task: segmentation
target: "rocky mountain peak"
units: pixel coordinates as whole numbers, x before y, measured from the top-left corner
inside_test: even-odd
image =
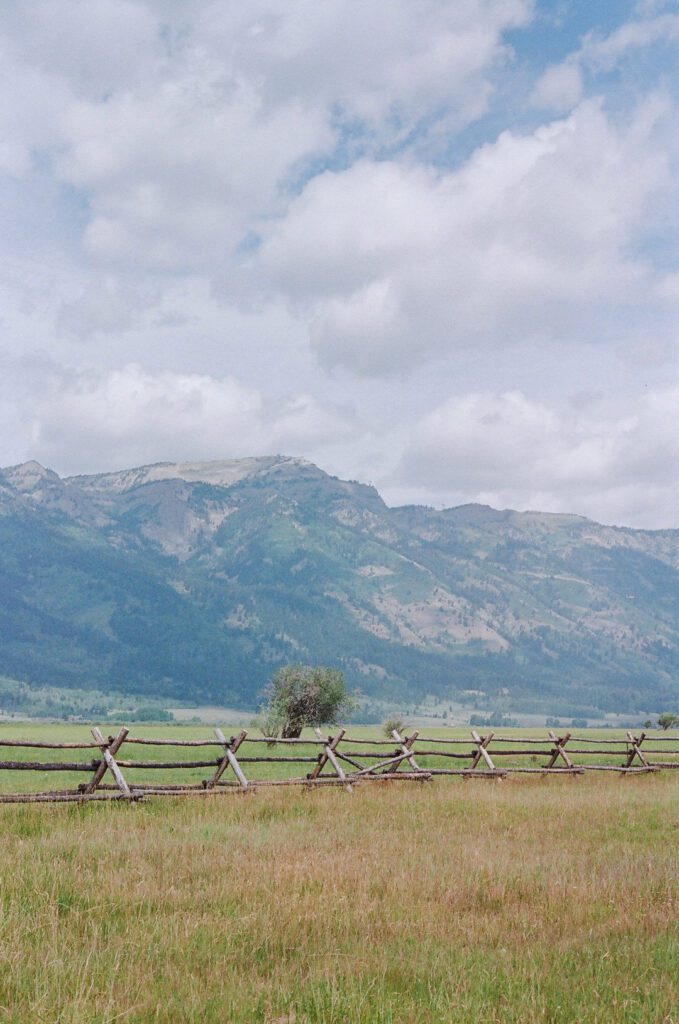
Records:
[[[277,455],[223,460],[203,461],[163,462],[110,473],[69,477],[66,482],[85,490],[120,494],[146,484],[170,480],[179,480],[189,483],[205,483],[213,486],[230,487],[250,477],[265,474],[272,470],[284,468],[292,470],[311,467],[314,465],[303,459]]]
[[[35,461],[31,461],[6,468],[0,471],[6,480],[20,493],[27,494],[46,487],[60,486],[62,482],[58,474]]]

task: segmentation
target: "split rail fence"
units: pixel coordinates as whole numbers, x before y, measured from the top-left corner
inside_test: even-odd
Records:
[[[91,729],[93,741],[67,742],[0,739],[0,747],[21,751],[16,760],[0,760],[0,803],[117,800],[134,801],[158,795],[206,795],[230,792],[247,792],[263,786],[317,786],[338,785],[349,790],[358,783],[384,783],[398,781],[427,781],[439,776],[501,780],[515,774],[580,776],[593,771],[613,772],[623,776],[650,773],[667,768],[679,768],[679,737],[627,733],[625,740],[550,733],[544,738],[503,736],[471,730],[471,738],[421,736],[415,731],[405,736],[394,730],[391,739],[351,738],[342,728],[333,735],[323,735],[318,728],[312,738],[286,739],[251,736],[244,730],[228,739],[218,727],[213,738],[195,739],[135,737],[124,727],[108,738],[97,728]],[[88,774],[86,781],[67,789],[48,789],[37,792],[2,792],[2,773],[59,773],[59,777],[76,773]],[[170,759],[144,759],[144,747],[175,748]],[[90,760],[65,761],[66,751],[88,751],[94,753]],[[158,782],[148,780],[163,771],[173,773],[172,779]],[[50,760],[26,760],[27,752],[37,750]],[[283,777],[271,777],[271,771]]]

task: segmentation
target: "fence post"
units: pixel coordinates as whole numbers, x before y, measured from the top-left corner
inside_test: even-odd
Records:
[[[340,780],[346,783],[345,787],[347,792],[354,792],[351,784],[348,780],[343,768],[339,762],[336,756],[335,750],[345,733],[342,729],[340,734],[337,738],[328,737],[324,749],[324,755],[326,758],[326,764],[328,760],[336,772]],[[314,729],[318,739],[324,740],[324,738],[319,728]]]
[[[402,764],[403,760],[407,760],[413,771],[417,772],[421,771],[413,756],[412,747],[419,734],[416,730],[404,740],[395,728],[391,734],[399,745],[400,750],[404,755],[402,759],[396,762],[393,766],[389,766],[383,770],[383,774],[398,771]]]
[[[637,737],[633,736],[631,732],[627,731],[627,737],[631,748],[628,752],[626,763],[623,767],[625,771],[630,768],[637,756],[646,770],[652,770],[645,756],[640,749],[641,745],[646,737],[645,731]]]
[[[654,747],[643,750],[645,740],[654,741],[642,730],[637,736],[628,730],[624,752],[619,751],[621,740],[585,738],[581,742],[594,744],[582,751],[569,731],[560,736],[548,729],[548,741],[528,737],[525,742],[539,745],[531,749],[497,749],[495,754],[520,757],[536,751],[549,759],[539,766],[526,768],[521,762],[505,770],[496,767],[489,748],[495,732],[482,736],[472,728],[473,748],[469,753],[466,740],[431,738],[434,743],[457,743],[468,749],[447,755],[471,761],[470,766],[461,770],[435,769],[429,771],[418,764],[415,743],[427,743],[415,730],[410,736],[392,729],[392,740],[376,741],[391,751],[384,759],[378,751],[351,751],[356,756],[374,762],[364,767],[348,753],[351,742],[343,728],[334,736],[325,736],[316,728],[316,739],[289,739],[290,743],[319,744],[319,756],[244,757],[245,762],[292,761],[314,763],[314,770],[306,777],[248,781],[235,754],[248,735],[245,730],[227,740],[221,730],[215,729],[216,740],[129,737],[127,727],[121,727],[117,735],[105,738],[100,728],[91,728],[93,742],[65,742],[0,738],[0,752],[6,747],[61,749],[66,748],[98,750],[101,756],[75,763],[55,761],[0,760],[0,770],[59,771],[82,771],[89,775],[89,782],[80,783],[74,789],[22,794],[0,793],[0,802],[51,802],[86,799],[96,793],[99,798],[136,800],[147,794],[189,795],[194,791],[214,790],[225,771],[231,766],[238,783],[220,783],[233,791],[254,790],[259,781],[266,785],[297,785],[318,782],[337,783],[350,791],[354,783],[367,777],[374,781],[397,779],[429,780],[434,773],[461,776],[465,782],[471,777],[504,778],[510,772],[534,772],[544,777],[553,772],[583,774],[588,770],[601,770],[616,773],[651,773],[664,767],[679,768],[679,750],[677,737],[667,737],[674,746],[657,751]],[[122,759],[119,750],[125,744],[213,747],[218,743],[222,748],[220,756],[194,761],[151,761]],[[215,774],[200,785],[172,783],[156,785],[127,782],[121,767],[159,769],[196,767],[210,770]],[[600,764],[574,764],[566,748],[571,739],[575,747],[570,753],[623,755],[624,762]],[[502,737],[496,739],[496,745],[508,743],[514,748],[522,741],[518,738]],[[667,753],[668,760],[656,763],[652,756],[657,753]],[[444,751],[429,751],[425,745],[420,752],[424,756]],[[333,771],[320,778],[328,762]],[[343,740],[348,744],[347,753],[343,753],[340,745]],[[114,781],[102,782],[109,770]],[[356,743],[371,744],[371,739],[356,739]],[[255,739],[250,742],[270,743],[268,738]],[[350,764],[355,771],[343,768],[344,763]],[[406,761],[412,771],[403,770]]]
[[[572,770],[576,770],[574,765],[564,748],[571,737],[570,731],[561,737],[557,737],[551,729],[548,733],[550,738],[554,743],[554,748],[549,761],[545,766],[545,770],[549,770],[555,766],[557,760],[561,757],[564,761],[567,767]]]
[[[223,733],[219,728],[215,728],[214,731],[217,738],[222,745],[224,750],[224,756],[218,766],[213,776],[206,784],[206,788],[210,789],[215,787],[218,781],[228,766],[231,766],[242,788],[247,789],[249,784],[235,755],[235,753],[247,735],[247,730],[242,730],[238,736],[227,741]]]
[[[90,795],[96,790],[107,770],[111,770],[116,782],[124,797],[128,798],[132,796],[130,789],[116,761],[114,756],[125,740],[129,732],[126,727],[122,727],[116,737],[107,742],[98,727],[93,727],[91,732],[95,740],[99,745],[102,755],[102,759],[92,778],[83,791],[83,795]]]
[[[325,746],[324,750],[312,772],[308,774],[307,779],[312,780],[318,778],[329,759],[336,771],[338,763],[334,755],[335,750],[347,731],[341,728],[335,737],[328,737],[328,741]],[[315,730],[318,738],[323,739],[322,735],[319,730]],[[344,773],[341,767],[337,774],[341,778]]]
[[[476,731],[472,729],[471,734],[477,746],[477,750],[470,765],[469,770],[473,770],[477,767],[482,756],[488,768],[494,772],[497,770],[487,749],[488,746],[494,736],[494,732],[492,731],[482,738]]]

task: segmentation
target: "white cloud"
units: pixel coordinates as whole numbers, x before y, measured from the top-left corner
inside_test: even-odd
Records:
[[[581,69],[575,61],[565,61],[548,68],[540,78],[536,84],[531,97],[533,105],[558,112],[568,112],[579,103],[583,96],[584,89]]]
[[[278,184],[293,163],[327,146],[331,139],[321,117],[296,106],[263,112],[259,97],[249,85],[221,81],[222,68],[198,59],[195,72],[176,83],[164,84],[149,97],[116,96],[106,104],[80,104],[71,109],[66,120],[73,143],[58,163],[64,179],[91,194],[91,218],[84,234],[85,249],[99,260],[173,269],[209,270],[226,262],[250,227],[252,217],[276,210]]]
[[[433,502],[478,501],[496,506],[577,512],[607,521],[651,527],[669,526],[676,522],[679,510],[676,482],[679,471],[679,437],[675,428],[679,409],[679,386],[646,393],[623,409],[610,408],[595,400],[578,407],[557,407],[531,400],[519,392],[475,393],[454,397],[424,416],[414,430],[400,466],[393,477],[426,489]]]
[[[159,301],[157,290],[149,286],[140,287],[127,280],[122,280],[112,274],[94,275],[86,284],[78,296],[61,304],[56,321],[57,329],[83,340],[91,339],[99,335],[120,335],[136,323],[143,312],[152,306],[157,306]]]
[[[654,133],[666,113],[661,103],[642,106],[625,127],[615,127],[598,102],[583,102],[569,118],[543,126],[527,136],[505,131],[496,142],[480,148],[461,169],[448,173],[402,163],[364,161],[345,171],[317,176],[269,230],[260,250],[249,260],[249,271],[255,284],[278,288],[308,323],[312,342],[325,366],[342,364],[360,373],[382,374],[421,364],[423,360],[471,344],[501,345],[516,339],[561,340],[586,335],[595,341],[616,331],[631,304],[643,307],[651,278],[645,262],[632,254],[637,237],[643,234],[651,201],[670,187],[663,147],[654,143]]]
[[[564,62],[545,71],[533,38],[507,32],[531,25],[532,0],[294,0],[87,0],[29,0],[0,6],[0,462],[37,457],[63,470],[92,470],[166,458],[205,458],[279,451],[308,456],[338,474],[385,480],[393,466],[391,489],[419,501],[434,491],[422,437],[432,416],[431,448],[445,435],[459,473],[451,485],[455,501],[482,494],[500,503],[583,509],[593,515],[649,523],[673,508],[667,475],[676,458],[670,429],[675,393],[661,384],[677,375],[677,112],[667,48],[679,35],[679,19],[662,0],[649,0],[606,37],[591,32]],[[583,387],[606,396],[599,403],[570,407],[566,395]],[[543,110],[558,118],[536,126]]]
[[[444,6],[437,0],[373,0],[356,6],[341,0],[284,5],[278,0],[259,0],[245,5],[235,0],[181,4],[96,0],[84,6],[74,0],[31,0],[0,11],[0,30],[4,30],[5,74],[13,86],[0,113],[3,140],[0,159],[11,173],[29,174],[36,160],[50,159],[59,182],[77,188],[87,198],[88,216],[83,239],[89,257],[102,262],[177,270],[220,270],[260,219],[283,211],[289,185],[314,162],[330,156],[347,130],[356,151],[398,143],[423,121],[463,125],[485,110],[489,75],[506,54],[501,33],[529,20],[531,0],[471,0]]]
[[[320,103],[341,121],[364,128],[381,138],[406,132],[424,117],[431,119],[432,111],[453,113],[461,124],[479,112],[479,92],[483,106],[487,71],[508,55],[501,36],[505,30],[527,24],[532,12],[533,0],[459,0],[453,5],[434,0],[371,0],[355,5],[342,0],[302,0],[285,6],[278,0],[257,0],[246,5],[219,1],[197,6],[194,36],[211,54],[230,52],[235,69],[260,81],[265,104],[287,103],[302,98]]]
[[[595,75],[611,71],[627,57],[657,44],[676,43],[679,39],[679,14],[656,14],[654,2],[641,7],[639,12],[642,16],[624,23],[606,36],[593,32],[588,33],[577,50],[569,55],[562,62],[549,66],[537,81],[531,96],[531,102],[536,106],[562,113],[571,109],[582,99],[584,90],[583,71]]]
[[[149,452],[161,453],[157,458],[193,457],[206,448],[216,455],[215,446],[220,440],[225,449],[247,447],[246,437],[257,433],[261,404],[260,396],[231,378],[216,380],[204,375],[162,373],[152,374],[133,364],[116,371],[81,371],[75,374],[65,369],[52,373],[42,394],[33,396],[29,409],[34,450],[49,464],[62,464],[66,453],[79,465],[85,464],[89,469],[100,463],[116,468],[149,461]]]
[[[585,40],[580,52],[580,60],[598,70],[609,70],[617,64],[626,53],[648,47],[656,42],[679,41],[679,14],[661,14],[655,17],[644,18],[627,22],[604,38],[591,33]]]
[[[322,452],[357,436],[353,410],[346,404],[342,409],[303,393],[274,401],[264,399],[258,390],[247,387],[232,376],[217,378],[204,374],[184,374],[165,371],[153,373],[133,363],[114,370],[68,368],[44,360],[14,368],[14,383],[4,373],[2,408],[16,420],[22,420],[30,449],[19,457],[32,457],[62,472],[96,471],[103,466],[114,469],[164,460],[242,457],[255,454]],[[23,385],[18,383],[20,369],[32,371]],[[2,462],[14,461],[2,451]]]
[[[162,59],[163,49],[157,19],[147,5],[133,0],[88,0],[86,7],[77,0],[25,0],[25,2],[4,4],[0,16],[4,38],[19,66],[26,66],[54,81],[66,82],[72,94],[102,99],[124,80],[127,88],[146,80]]]

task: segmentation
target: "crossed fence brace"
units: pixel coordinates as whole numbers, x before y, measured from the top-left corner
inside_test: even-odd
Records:
[[[661,766],[650,764],[640,748],[647,735],[643,731],[638,737],[627,731],[628,743],[629,745],[627,758],[623,768],[626,771],[655,771]],[[633,763],[637,757],[641,763],[641,767],[633,765]]]
[[[314,729],[318,740],[324,744],[314,769],[307,775],[306,781],[310,783],[340,781],[348,791],[352,792],[352,781],[359,778],[374,777],[379,770],[383,776],[393,775],[406,760],[413,771],[399,774],[399,778],[412,778],[416,776],[426,779],[431,779],[431,772],[420,768],[413,755],[412,747],[418,736],[417,731],[403,739],[396,729],[391,732],[398,745],[397,749],[391,757],[364,768],[345,754],[340,754],[337,748],[347,732],[343,728],[334,736],[324,737],[319,729]],[[172,791],[174,787],[170,786],[159,789],[148,787],[142,788],[129,785],[115,756],[129,734],[129,730],[123,726],[116,736],[106,740],[98,728],[93,728],[91,732],[101,751],[102,759],[97,765],[91,780],[78,788],[83,796],[92,796],[104,782],[107,771],[111,773],[121,796],[127,799],[139,799],[142,795]],[[251,786],[236,756],[236,752],[247,736],[247,730],[242,730],[239,735],[227,740],[221,729],[215,728],[214,732],[223,749],[223,754],[211,778],[203,782],[203,790],[212,790],[219,785],[225,771],[231,766],[241,789],[246,790]],[[357,770],[348,776],[339,759],[355,766]],[[330,763],[335,775],[323,777],[323,769]],[[177,792],[185,787],[176,787]]]
[[[170,792],[175,788],[178,792],[185,787],[165,787],[160,788],[148,787],[142,788],[129,785],[115,756],[129,734],[129,729],[122,727],[116,737],[106,740],[99,729],[95,727],[90,730],[101,751],[102,758],[96,767],[90,782],[78,786],[82,797],[92,796],[102,785],[107,771],[111,772],[121,796],[126,799],[138,799],[144,795],[162,792]],[[244,729],[239,735],[227,741],[221,729],[215,728],[215,734],[223,749],[223,756],[218,762],[214,773],[210,779],[204,781],[203,786],[204,790],[211,790],[216,787],[226,770],[231,766],[241,789],[246,790],[250,785],[235,755],[237,750],[248,734]]]
[[[91,762],[65,763],[41,763],[29,761],[0,761],[0,768],[18,770],[77,770],[93,772],[90,779],[73,790],[30,794],[0,794],[0,801],[103,798],[137,800],[145,795],[222,792],[224,787],[243,792],[265,785],[339,785],[350,792],[357,781],[429,780],[435,775],[457,775],[465,778],[505,779],[510,772],[532,772],[545,776],[556,773],[581,775],[588,771],[610,771],[622,774],[653,772],[665,767],[679,768],[679,760],[650,761],[647,755],[663,753],[679,756],[679,748],[643,748],[647,735],[628,732],[626,741],[583,737],[573,739],[570,732],[558,736],[552,729],[548,733],[550,745],[546,750],[544,739],[497,736],[491,731],[482,736],[472,728],[473,749],[458,752],[448,745],[466,745],[464,738],[421,738],[416,730],[404,737],[396,728],[391,734],[394,747],[387,757],[378,750],[352,749],[351,744],[389,745],[389,741],[347,737],[343,728],[333,736],[325,736],[316,728],[314,738],[285,739],[249,737],[245,729],[228,740],[219,728],[214,729],[216,740],[187,740],[128,738],[129,730],[123,726],[116,735],[105,739],[98,727],[91,730],[94,742],[51,743],[0,739],[0,746],[49,747],[87,747],[98,749],[101,757]],[[212,760],[150,761],[121,760],[119,751],[125,742],[174,746],[220,746],[222,755]],[[198,768],[213,768],[211,776],[198,783],[180,784],[129,783],[122,768]],[[277,779],[247,779],[243,763],[264,761],[313,762],[313,769],[304,777]],[[238,753],[246,739],[250,743],[319,745],[317,756],[243,756]],[[574,763],[571,754],[603,754],[609,744],[617,745],[615,752],[625,755],[622,764]],[[424,766],[416,757],[432,755],[448,759],[461,758],[469,763],[461,768]],[[528,766],[522,762],[503,768],[497,766],[494,757],[522,757],[531,753],[534,762],[540,754],[548,757],[542,765]],[[417,741],[436,745],[438,749],[414,748]],[[656,737],[656,743],[677,743],[675,738]],[[225,780],[226,772],[233,772],[234,779]],[[582,746],[567,747],[571,741]],[[343,741],[351,746],[342,750]]]
[[[91,729],[92,735],[99,746],[102,756],[101,760],[95,768],[93,776],[88,783],[79,784],[78,789],[82,797],[92,796],[99,788],[107,771],[111,772],[122,797],[128,799],[134,799],[133,794],[116,760],[115,755],[129,734],[129,729],[122,727],[116,737],[110,737],[107,741],[97,727]]]

